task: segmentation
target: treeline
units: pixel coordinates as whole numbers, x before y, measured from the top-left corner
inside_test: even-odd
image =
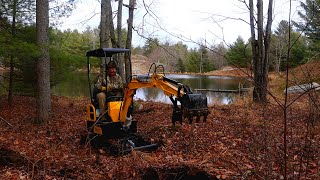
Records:
[[[224,66],[232,66],[244,68],[248,68],[252,67],[252,61],[251,38],[245,41],[240,35],[233,43],[229,45],[222,43],[216,45],[210,46],[200,44],[198,48],[189,49],[186,45],[181,42],[174,44],[166,43],[168,42],[162,43],[156,38],[148,38],[144,46],[134,48],[133,53],[147,56],[152,62],[161,63],[167,66],[168,71],[189,72],[207,72],[212,70],[219,69]],[[290,48],[289,64],[289,69],[305,63],[311,58],[317,59],[317,56],[320,51],[316,44],[319,43],[317,38],[310,38],[304,33],[302,33],[298,23],[295,23],[296,26],[290,25],[287,21],[283,20],[279,24],[271,36],[269,59],[269,70],[278,72],[285,70],[286,66],[285,62],[288,52],[288,48]],[[290,30],[290,47],[289,47],[289,28]]]
[[[146,56],[150,59],[151,63],[159,63],[163,64],[167,71],[172,72],[207,72],[216,69],[216,66],[212,58],[214,58],[208,50],[204,47],[189,49],[187,45],[186,45],[181,42],[175,44],[165,43],[160,43],[159,39],[155,38],[148,38],[144,46],[140,47],[136,47],[133,49],[133,53],[142,55]]]
[[[35,73],[36,60],[40,53],[36,43],[36,28],[34,23],[29,24],[17,23],[14,36],[12,33],[12,24],[6,16],[0,16],[0,67],[9,68],[11,63],[13,63],[14,71],[15,91],[21,91],[18,89],[24,88],[23,92],[27,92],[29,87],[31,92],[35,85],[36,79],[36,71]],[[81,32],[77,30],[64,30],[64,31],[54,28],[49,29],[50,42],[51,80],[51,85],[53,86],[61,81],[67,74],[79,69],[86,68],[86,52],[100,47],[100,30],[97,28],[92,28],[88,27],[85,31]],[[125,37],[127,33],[124,28],[122,31],[122,36]],[[92,61],[93,65],[94,65],[100,61]],[[5,75],[1,76],[5,79],[10,79]],[[11,58],[11,57],[13,57],[13,62]]]
[[[153,62],[163,63],[167,67],[167,71],[193,72],[205,72],[220,68],[228,65],[240,67],[252,68],[252,54],[251,39],[244,40],[240,35],[232,44],[221,43],[210,46],[195,42],[195,44],[199,44],[198,48],[189,49],[188,47],[181,42],[174,44],[163,42],[156,38],[148,38],[144,46],[134,48],[134,53],[146,55]],[[305,63],[310,60],[319,60],[320,54],[320,1],[305,0],[307,1],[301,3],[302,11],[297,11],[301,21],[294,22],[290,22],[283,20],[279,23],[271,34],[270,49],[267,55],[269,58],[269,70],[279,72],[285,70],[287,65],[287,58],[289,69]]]
[[[0,67],[10,70],[5,74],[1,74],[1,79],[0,83],[1,87],[0,92],[6,91],[9,92],[9,100],[10,102],[12,91],[28,93],[35,93],[36,81],[37,80],[36,69],[37,60],[41,54],[40,48],[37,44],[36,15],[36,1],[25,0],[17,1],[6,0],[1,1],[0,10]],[[64,46],[64,38],[55,29],[50,29],[50,48],[50,61],[51,84],[56,84],[63,76],[66,72],[71,71],[81,65],[76,61],[79,57],[79,54],[75,54],[69,51],[65,47],[70,45]],[[59,23],[59,18],[70,15],[71,12],[74,7],[74,1],[60,0],[61,1],[52,0],[50,3],[50,10],[48,10],[51,19],[49,24],[52,26]],[[63,34],[67,36],[67,32]],[[57,36],[61,36],[58,39]]]
[[[150,64],[154,62],[164,64],[167,72],[208,72],[229,65],[239,67],[251,67],[252,56],[250,39],[246,41],[240,36],[230,45],[226,45],[222,43],[208,47],[199,45],[199,48],[190,48],[182,42],[171,44],[167,42],[163,43],[157,38],[151,38],[147,39],[144,45],[132,48],[133,54],[138,54],[146,56],[151,60]],[[88,27],[85,31],[69,30],[62,31],[57,29],[50,29],[50,52],[52,85],[60,81],[67,73],[75,70],[84,68],[86,64],[85,52],[100,47],[99,38],[99,29]],[[13,38],[10,32],[11,23],[7,19],[2,17],[0,22],[2,28],[0,30],[1,35],[0,40],[0,62],[2,66],[9,67],[10,58],[10,54],[14,54],[14,66],[17,70],[15,73],[15,79],[21,80],[32,88],[35,76],[34,72],[35,60],[39,53],[36,46],[36,38],[35,25],[17,25],[15,38]],[[286,57],[288,45],[288,30],[289,26],[287,21],[281,21],[272,35],[271,41],[270,62],[270,70],[280,71],[285,69],[285,65],[284,61]],[[291,27],[291,34],[292,44],[290,58],[290,66],[293,67],[305,63],[308,59],[314,55],[317,49],[310,45],[310,40],[304,35],[302,35]],[[123,36],[126,37],[126,31],[123,29]]]
[[[209,46],[205,45],[200,45],[196,48],[190,48],[182,42],[173,43],[163,42],[156,38],[147,38],[144,45],[132,48],[133,54],[140,54],[146,56],[151,60],[150,64],[154,62],[165,64],[166,71],[175,72],[206,72],[230,65],[238,67],[252,67],[252,63],[251,44],[250,39],[245,40],[240,36],[230,45],[222,43]],[[317,1],[314,6],[314,2],[307,1],[301,4],[305,12],[298,12],[303,21],[290,24],[284,20],[279,23],[271,36],[270,51],[268,55],[270,57],[269,68],[271,70],[279,71],[284,70],[286,65],[284,62],[287,56],[289,57],[289,66],[292,67],[305,63],[311,58],[318,59],[320,48],[320,32],[319,25],[320,13],[314,12],[314,7],[319,7],[319,2]],[[38,49],[36,45],[36,34],[35,23],[26,23],[25,19],[21,18],[13,25],[9,15],[0,14],[0,65],[6,67],[10,67],[13,63],[15,80],[19,82],[26,82],[31,89],[34,85],[35,79],[35,60],[39,55]],[[99,39],[100,32],[99,28],[92,28],[88,27],[85,31],[69,30],[62,31],[54,28],[50,28],[50,48],[51,70],[51,80],[53,85],[61,80],[65,74],[77,69],[84,68],[86,63],[85,52],[100,47]],[[121,36],[126,37],[127,32],[123,28]],[[290,55],[288,56],[288,48],[290,48]]]
[[[174,72],[208,72],[229,65],[239,67],[250,67],[252,58],[250,38],[246,42],[240,35],[232,45],[226,45],[222,43],[208,47],[204,45],[197,48],[190,48],[182,42],[171,44],[167,42],[162,43],[158,38],[148,38],[142,47],[138,46],[133,48],[133,54],[138,54],[146,56],[151,60],[150,64],[154,62],[164,64],[167,71]],[[52,73],[52,83],[58,82],[63,77],[65,73],[78,69],[84,68],[86,64],[85,52],[100,47],[99,38],[99,28],[88,28],[82,32],[70,29],[63,31],[56,29],[50,29],[50,53]],[[11,23],[7,19],[2,17],[0,21],[1,28],[0,31],[1,35],[0,40],[0,64],[9,68],[10,54],[14,53],[15,57],[14,63],[16,69],[21,70],[16,72],[15,77],[30,80],[35,64],[35,60],[38,54],[36,43],[36,38],[35,25],[19,25],[16,29],[16,34],[14,38],[10,32]],[[284,61],[287,55],[289,32],[289,23],[286,21],[281,21],[271,37],[270,66],[270,70],[280,71],[285,69],[285,65]],[[307,37],[291,26],[291,51],[289,64],[291,68],[304,63],[310,58],[320,51],[312,45]],[[122,35],[126,37],[126,32],[124,29]]]
[[[14,72],[14,81],[18,83],[15,88],[20,88],[19,84],[23,83],[24,88],[28,87],[32,89],[35,84],[36,72],[35,73],[36,60],[40,53],[36,43],[36,29],[34,24],[28,25],[20,25],[16,27],[14,38],[11,32],[11,25],[7,18],[0,18],[0,26],[2,27],[0,30],[0,63],[2,67],[10,67],[13,62]],[[85,56],[85,52],[92,49],[93,42],[92,33],[93,30],[88,30],[81,33],[76,30],[72,31],[70,30],[62,31],[55,29],[50,29],[50,45],[51,75],[51,84],[53,85],[60,81],[64,77],[66,73],[76,70],[76,69],[85,67],[86,60]]]

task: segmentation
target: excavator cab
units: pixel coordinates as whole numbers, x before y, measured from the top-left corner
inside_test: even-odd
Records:
[[[102,136],[107,139],[114,138],[118,138],[123,136],[124,134],[122,130],[124,125],[119,120],[119,115],[121,107],[123,100],[123,88],[119,89],[114,89],[111,91],[116,91],[120,93],[110,95],[110,92],[104,91],[106,95],[105,102],[105,112],[103,113],[100,111],[97,96],[97,94],[102,91],[94,87],[91,75],[91,64],[92,58],[101,62],[101,67],[99,76],[103,76],[106,81],[108,74],[107,75],[108,69],[107,65],[111,62],[115,62],[116,57],[118,58],[125,53],[130,53],[130,49],[112,48],[102,48],[86,52],[87,62],[87,75],[89,84],[90,96],[90,104],[87,105],[87,125],[88,131],[91,136]],[[128,128],[128,132],[132,133],[136,132],[136,122],[132,122],[131,128]],[[119,71],[119,65],[117,69],[117,74],[122,74]],[[128,113],[132,113],[129,110]],[[105,85],[107,88],[108,84]]]
[[[90,57],[96,57],[101,58],[100,70],[100,74],[98,75],[103,75],[105,80],[106,78],[107,80],[108,65],[111,64],[117,64],[116,66],[117,74],[120,74],[119,69],[119,67],[118,63],[114,60],[116,55],[118,59],[119,58],[119,54],[130,53],[130,50],[126,49],[114,48],[105,48],[101,49],[97,49],[92,51],[88,51],[86,54],[87,58],[87,72],[89,85],[91,102],[96,105],[97,104],[96,100],[96,96],[99,92],[99,90],[93,87],[91,83],[92,83],[91,77],[91,66]],[[123,90],[122,88],[120,89],[116,89],[112,91],[115,91],[120,92],[120,96],[118,92],[117,95],[111,94],[113,95],[108,95],[107,100],[108,101],[112,101],[112,99],[121,99],[123,96]]]

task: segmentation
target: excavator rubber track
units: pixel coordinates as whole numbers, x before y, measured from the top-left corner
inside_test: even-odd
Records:
[[[91,146],[95,149],[100,149],[107,153],[108,155],[115,156],[119,156],[127,154],[137,150],[146,152],[150,152],[156,150],[162,144],[161,142],[155,143],[151,143],[150,141],[146,140],[148,138],[143,137],[143,136],[136,133],[132,133],[134,134],[128,134],[124,137],[115,139],[107,139],[101,136],[95,136],[87,137],[87,142],[90,141]]]

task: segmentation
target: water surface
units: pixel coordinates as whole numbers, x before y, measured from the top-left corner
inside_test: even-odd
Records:
[[[249,82],[242,78],[225,77],[213,76],[189,75],[183,75],[167,74],[166,77],[177,81],[183,84],[189,85],[192,91],[196,93],[195,89],[209,89],[232,90],[237,90],[240,82],[245,88],[250,86]],[[67,77],[59,84],[52,88],[52,93],[58,95],[67,96],[71,97],[84,96],[89,97],[89,91],[86,73],[74,73]],[[143,100],[152,101],[158,102],[171,103],[169,97],[164,94],[162,90],[155,88],[142,88],[138,89],[134,98]],[[240,97],[236,94],[232,93],[226,93],[205,91],[197,92],[199,93],[203,93],[207,96],[208,100],[208,104],[228,104],[233,103],[235,99]]]

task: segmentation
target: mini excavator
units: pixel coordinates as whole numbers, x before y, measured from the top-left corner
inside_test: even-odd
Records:
[[[125,74],[129,74],[123,88],[116,91],[121,91],[121,96],[114,96],[106,97],[106,110],[104,114],[99,114],[99,107],[98,102],[95,96],[96,92],[91,86],[90,73],[90,57],[96,57],[104,59],[104,64],[106,64],[112,60],[113,56],[125,53],[130,57],[130,50],[117,48],[102,48],[87,52],[88,77],[91,101],[87,106],[87,120],[86,118],[88,134],[86,140],[86,141],[97,147],[106,145],[113,146],[109,140],[113,139],[118,139],[118,146],[114,152],[115,153],[122,153],[129,152],[134,149],[146,149],[158,146],[157,144],[150,144],[140,138],[137,134],[137,121],[133,119],[131,115],[133,110],[133,98],[138,88],[157,88],[162,90],[166,96],[168,96],[172,102],[173,106],[172,117],[172,124],[175,125],[177,121],[182,124],[183,119],[187,119],[191,124],[194,120],[198,123],[201,119],[205,122],[209,113],[207,105],[207,97],[203,94],[197,94],[193,93],[188,85],[185,85],[178,82],[165,76],[163,65],[157,65],[153,63],[150,67],[148,74],[142,75],[132,75],[132,72]],[[130,63],[130,72],[131,70],[131,59],[129,58]]]

